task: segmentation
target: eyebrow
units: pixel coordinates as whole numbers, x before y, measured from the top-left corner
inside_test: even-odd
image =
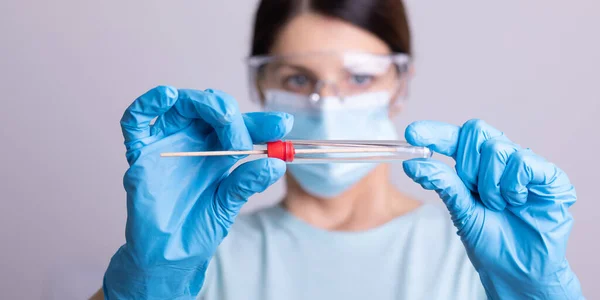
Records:
[[[303,66],[291,64],[277,63],[276,62],[273,66],[275,71],[285,67],[297,70],[307,74],[315,78],[317,78],[317,75],[311,70],[310,69]]]

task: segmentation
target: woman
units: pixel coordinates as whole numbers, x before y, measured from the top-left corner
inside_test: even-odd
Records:
[[[253,193],[262,192],[286,173],[286,163],[272,157],[250,161],[228,172],[241,157],[215,157],[159,158],[161,152],[237,149],[249,149],[255,144],[282,139],[400,139],[390,119],[399,114],[410,74],[411,39],[404,8],[398,0],[286,0],[263,0],[257,11],[250,67],[254,97],[262,103],[265,112],[240,114],[235,100],[223,92],[211,90],[201,91],[156,87],[134,101],[121,120],[130,167],[123,178],[128,198],[127,241],[113,257],[104,278],[103,293],[107,299],[259,299],[463,299],[502,298],[569,299],[582,298],[580,286],[564,255],[572,218],[566,209],[576,201],[575,191],[564,173],[552,164],[511,142],[502,132],[476,119],[459,126],[427,121],[410,124],[404,136],[412,145],[425,146],[456,159],[456,170],[432,159],[413,159],[402,164],[406,174],[424,188],[436,191],[446,206],[446,212],[403,195],[390,184],[388,165],[354,164],[289,165],[286,179],[288,190],[281,204],[249,215],[237,217],[240,208]]]

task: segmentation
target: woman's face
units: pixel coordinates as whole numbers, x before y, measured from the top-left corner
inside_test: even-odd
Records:
[[[281,31],[272,48],[270,55],[282,57],[287,59],[269,65],[265,76],[260,85],[265,89],[281,89],[300,94],[310,94],[317,88],[321,97],[334,96],[348,96],[375,91],[390,90],[392,99],[396,99],[400,90],[398,83],[400,82],[397,68],[387,61],[377,63],[377,59],[368,59],[375,62],[361,65],[365,58],[360,56],[354,58],[350,55],[340,56],[339,53],[366,53],[378,55],[392,55],[390,47],[382,40],[373,34],[349,23],[333,18],[327,17],[312,13],[306,13],[298,16],[291,20]],[[336,83],[317,86],[317,81]]]

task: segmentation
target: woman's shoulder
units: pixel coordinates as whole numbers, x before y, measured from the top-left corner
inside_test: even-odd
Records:
[[[458,247],[458,250],[462,250],[462,245],[456,229],[446,208],[442,204],[432,203],[425,203],[412,212],[414,215],[411,230],[414,234],[419,236],[427,243],[435,244],[439,246],[441,244],[447,247]]]
[[[275,223],[281,220],[283,213],[283,209],[277,204],[264,207],[238,215],[237,219],[231,229],[233,233],[254,234],[259,234]]]
[[[259,245],[266,235],[275,229],[281,217],[281,209],[276,206],[271,206],[265,207],[238,215],[230,229],[228,235],[223,241],[219,248],[222,251],[227,248],[234,249],[247,249]]]
[[[261,260],[264,256],[264,247],[273,223],[277,218],[277,211],[276,207],[267,207],[254,211],[238,215],[227,236],[224,238],[210,262],[206,275],[205,282],[201,294],[197,299],[216,299],[219,292],[228,288],[227,283],[236,282],[245,282],[249,285],[252,280],[247,277],[243,280],[236,276],[247,276],[247,274],[257,274],[264,266]],[[228,274],[227,280],[220,279],[219,274]]]
[[[480,299],[485,298],[485,294],[481,285],[478,274],[470,261],[448,211],[442,203],[424,204],[414,211],[414,220],[404,244],[398,251],[409,254],[406,258],[409,266],[414,264],[420,268],[415,274],[427,274],[426,278],[453,278],[456,279],[437,282],[442,290],[453,291],[457,295],[473,295],[473,298]]]

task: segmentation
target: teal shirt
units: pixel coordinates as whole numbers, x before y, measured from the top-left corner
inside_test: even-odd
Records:
[[[425,204],[413,211],[374,229],[360,232],[335,232],[318,229],[295,217],[278,205],[247,215],[240,215],[210,263],[205,282],[198,299],[209,300],[260,300],[331,299],[359,300],[370,299],[487,299],[477,273],[469,260],[447,212],[443,208],[429,204]]]

